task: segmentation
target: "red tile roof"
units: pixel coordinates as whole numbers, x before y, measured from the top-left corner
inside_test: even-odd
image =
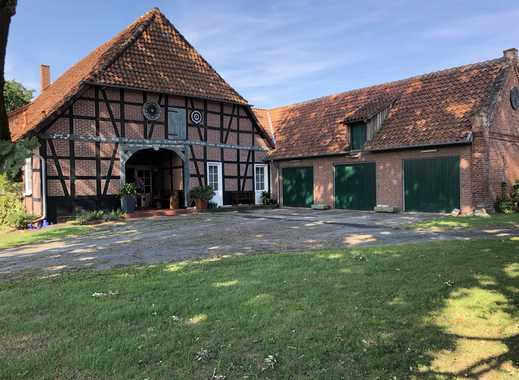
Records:
[[[248,102],[236,92],[204,59],[173,26],[159,10],[155,8],[141,17],[116,36],[96,49],[86,57],[71,67],[45,90],[30,104],[10,114],[9,125],[13,141],[17,140],[38,126],[67,103],[86,84],[110,85],[179,95],[190,96],[244,105]]]
[[[366,120],[391,105],[389,113],[381,128],[367,144],[365,148],[371,150],[399,149],[412,146],[452,144],[467,142],[470,137],[472,120],[475,114],[485,106],[502,82],[506,68],[510,66],[505,59],[497,59],[436,72],[394,82],[369,87],[282,107],[260,111],[260,120],[267,120],[267,112],[271,120],[276,146],[271,155],[274,158],[287,158],[341,153],[348,149],[349,141],[346,123],[361,120]]]

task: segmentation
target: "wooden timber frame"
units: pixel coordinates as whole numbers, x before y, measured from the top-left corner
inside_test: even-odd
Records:
[[[135,152],[146,149],[165,149],[173,152],[182,160],[183,190],[185,195],[185,206],[189,205],[189,187],[207,185],[206,167],[208,162],[222,162],[222,188],[225,204],[231,204],[231,192],[255,191],[254,163],[266,162],[266,153],[270,140],[259,127],[251,109],[247,106],[177,95],[155,93],[132,89],[88,85],[55,116],[40,127],[37,133],[42,145],[40,152],[47,165],[53,167],[43,182],[47,187],[49,215],[51,219],[75,212],[76,208],[117,208],[119,204],[117,197],[118,188],[124,184],[126,162]],[[168,111],[179,108],[185,110],[185,140],[172,140],[168,138]],[[142,117],[142,106],[149,100],[157,101],[161,108],[162,119],[152,122]],[[191,122],[190,115],[195,109],[203,114],[203,121],[197,125]],[[89,183],[89,193],[84,192],[85,185],[79,186],[81,181]],[[85,173],[84,165],[90,165],[91,169]]]

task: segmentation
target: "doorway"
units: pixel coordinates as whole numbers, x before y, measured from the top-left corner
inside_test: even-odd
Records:
[[[126,183],[134,183],[137,189],[137,209],[175,209],[184,207],[183,174],[183,162],[175,152],[164,149],[144,149],[134,153],[127,161],[125,167],[125,179]]]

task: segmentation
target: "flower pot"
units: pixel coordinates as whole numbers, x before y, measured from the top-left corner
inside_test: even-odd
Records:
[[[204,210],[208,208],[208,202],[207,200],[199,199],[195,199],[195,205],[197,210]]]
[[[132,196],[122,196],[121,199],[121,208],[123,212],[127,213],[131,213],[135,211],[136,205],[136,198]]]

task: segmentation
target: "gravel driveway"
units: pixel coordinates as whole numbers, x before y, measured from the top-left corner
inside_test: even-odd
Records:
[[[335,210],[321,211],[294,209],[275,209],[196,214],[157,219],[137,220],[99,230],[91,234],[32,245],[0,250],[0,277],[20,271],[35,270],[50,273],[63,270],[84,268],[103,269],[120,265],[161,263],[193,258],[261,253],[266,252],[300,251],[312,249],[407,243],[425,240],[466,239],[475,236],[474,232],[461,232],[439,233],[415,231],[403,228],[405,224],[433,218],[435,215],[415,214],[403,214],[393,215]],[[499,231],[489,231],[489,235],[495,236]]]

